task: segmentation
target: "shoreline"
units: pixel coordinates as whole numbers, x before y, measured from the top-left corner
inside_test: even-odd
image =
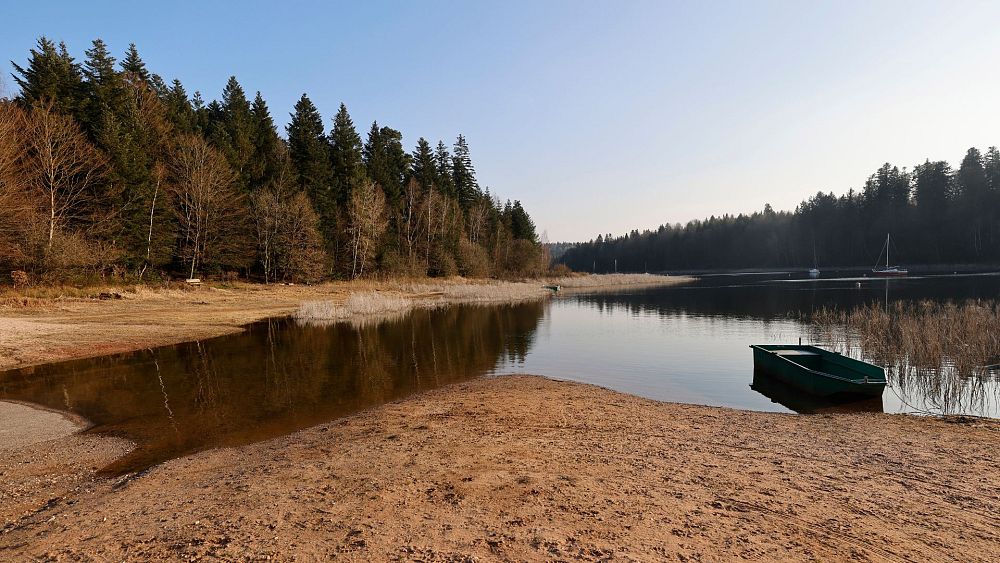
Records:
[[[193,341],[240,332],[246,324],[271,317],[292,315],[306,302],[325,302],[337,307],[345,304],[352,295],[373,293],[411,302],[413,306],[433,306],[463,303],[497,304],[532,299],[549,299],[553,293],[542,285],[591,278],[585,275],[567,278],[551,278],[520,282],[485,280],[446,279],[334,282],[315,285],[207,284],[179,289],[158,289],[141,286],[94,288],[87,293],[93,297],[64,297],[29,298],[27,306],[9,304],[17,300],[8,295],[7,304],[0,306],[0,371],[66,360],[101,356]],[[598,292],[675,285],[691,282],[690,276],[618,276],[615,283],[589,286],[585,291]],[[364,320],[366,315],[362,312],[333,320]]]
[[[0,555],[110,559],[269,558],[275,559],[424,560],[658,559],[933,560],[988,560],[1000,547],[1000,477],[995,471],[1000,423],[992,421],[955,422],[885,414],[792,415],[658,402],[585,384],[516,375],[482,378],[432,390],[264,442],[198,452],[117,479],[96,477],[91,469],[57,459],[59,450],[92,463],[127,446],[116,438],[76,435],[26,448],[0,462],[0,474],[19,502],[0,502]],[[41,451],[56,453],[40,466],[34,461]]]

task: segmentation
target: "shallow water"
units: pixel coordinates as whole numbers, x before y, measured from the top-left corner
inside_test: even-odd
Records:
[[[862,303],[910,299],[996,298],[1000,289],[1000,275],[917,277],[875,281],[847,271],[834,279],[808,280],[789,274],[707,276],[688,286],[620,292],[611,294],[561,296],[550,301],[501,306],[462,306],[420,311],[377,325],[304,326],[286,318],[251,324],[245,333],[144,351],[61,363],[0,373],[0,397],[28,401],[77,413],[96,424],[92,431],[122,434],[137,441],[137,450],[107,469],[110,473],[137,470],[166,459],[211,447],[238,445],[275,437],[428,389],[478,376],[529,373],[587,382],[655,399],[778,412],[876,411],[899,412],[927,411],[999,416],[998,389],[995,377],[949,380],[946,386],[932,374],[893,374],[881,401],[834,403],[813,401],[754,373],[749,344],[809,341],[811,330],[799,319],[822,306],[851,307]]]

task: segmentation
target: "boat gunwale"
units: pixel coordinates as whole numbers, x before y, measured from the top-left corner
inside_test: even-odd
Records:
[[[833,374],[812,369],[790,359],[764,347],[762,347],[767,345],[750,345],[751,349],[759,350],[808,372],[820,376],[860,386],[885,385],[888,383],[886,378],[878,379],[872,379],[870,378],[866,381],[860,381],[846,378]],[[814,346],[808,346],[826,353],[844,357],[839,353],[821,349]],[[800,347],[800,345],[792,345],[790,346]]]

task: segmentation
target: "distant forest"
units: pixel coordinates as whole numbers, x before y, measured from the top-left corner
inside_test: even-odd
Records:
[[[577,271],[607,272],[616,270],[627,272],[727,268],[812,267],[815,253],[819,266],[872,266],[878,258],[888,233],[892,233],[891,260],[896,264],[949,264],[1000,263],[1000,151],[991,146],[984,155],[976,148],[969,149],[956,171],[946,161],[927,161],[910,171],[886,163],[867,179],[861,191],[852,190],[841,196],[821,192],[799,204],[793,212],[775,211],[768,205],[753,214],[726,215],[640,232],[636,230],[617,238],[606,234],[566,250],[559,260]]]
[[[80,64],[61,45],[42,37],[23,64],[14,63],[13,79],[21,90],[11,99],[0,99],[0,271],[18,282],[115,276],[122,279],[213,276],[224,278],[246,277],[268,281],[410,275],[522,276],[536,274],[549,265],[532,221],[519,202],[502,202],[479,185],[466,139],[460,134],[451,146],[422,139],[407,153],[399,130],[373,122],[364,141],[342,103],[328,130],[318,108],[303,94],[282,137],[260,92],[251,100],[235,77],[230,77],[219,100],[206,103],[199,92],[189,95],[178,79],[169,83],[147,68],[133,43],[119,63],[102,40],[95,40]]]

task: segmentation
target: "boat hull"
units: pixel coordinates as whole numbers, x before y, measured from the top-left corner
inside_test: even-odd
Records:
[[[878,277],[895,277],[908,276],[908,270],[890,270],[886,271],[878,270],[873,270],[872,275]]]
[[[886,383],[884,370],[879,367],[811,346],[760,346],[752,345],[755,370],[760,370],[773,378],[799,390],[820,397],[849,396],[881,396]],[[823,371],[824,366],[837,368],[841,375]],[[795,356],[783,355],[777,351],[786,352],[799,351]],[[806,363],[814,363],[817,369],[809,368]],[[792,361],[789,357],[797,357],[797,361]]]

